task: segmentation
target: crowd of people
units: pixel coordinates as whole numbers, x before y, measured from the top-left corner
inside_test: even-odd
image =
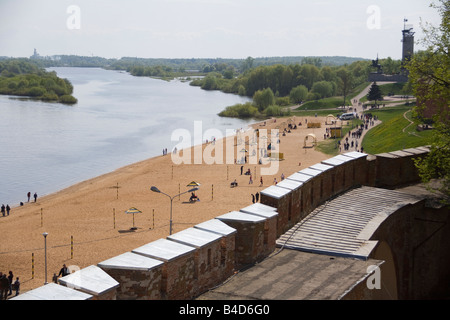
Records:
[[[10,207],[7,203],[6,207],[4,204],[2,204],[1,209],[1,213],[4,218],[6,214],[8,216],[9,216],[11,208]]]
[[[9,271],[8,276],[7,275],[0,272],[0,300],[7,300],[8,296],[12,295],[14,290],[16,297],[19,293],[20,289],[20,284],[19,277],[17,277],[14,281],[14,276],[12,271]]]
[[[362,123],[353,130],[349,131],[347,136],[342,140],[338,142],[340,151],[342,151],[342,147],[344,148],[344,152],[354,148],[354,150],[360,152],[364,152],[364,149],[360,143],[360,140],[363,135],[364,131],[369,129],[375,125],[375,122],[378,118],[375,116],[370,115],[372,114],[368,114],[361,117]]]

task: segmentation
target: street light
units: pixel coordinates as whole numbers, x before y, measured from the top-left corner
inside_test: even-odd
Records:
[[[46,239],[48,234],[49,233],[45,232],[42,234],[44,237],[44,242],[45,258],[45,284],[44,282],[45,286],[48,282],[47,281],[47,244]]]
[[[176,197],[189,192],[193,192],[198,190],[199,188],[196,187],[189,190],[173,196],[171,196],[159,190],[156,186],[153,186],[149,189],[154,192],[163,194],[169,197],[171,203],[170,210],[170,235],[172,235],[172,217],[173,199]]]

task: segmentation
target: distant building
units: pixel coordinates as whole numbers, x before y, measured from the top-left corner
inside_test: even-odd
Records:
[[[374,82],[392,81],[399,82],[408,82],[408,71],[405,67],[405,65],[412,57],[414,53],[414,34],[412,25],[408,25],[405,23],[409,20],[404,19],[404,28],[402,31],[402,68],[400,73],[391,75],[385,74],[382,73],[382,66],[378,62],[378,58],[372,61],[372,66],[377,68],[377,72],[373,72],[369,74],[369,81]]]
[[[405,23],[404,28],[402,31],[403,36],[402,40],[403,44],[402,57],[402,62],[403,64],[411,59],[414,53],[414,34],[413,30],[412,25],[406,25],[407,19],[404,20]]]
[[[40,55],[38,53],[36,48],[34,48],[34,52],[32,56],[29,58],[34,59],[40,59]]]

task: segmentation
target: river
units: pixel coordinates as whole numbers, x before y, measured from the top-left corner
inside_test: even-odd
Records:
[[[203,133],[209,129],[219,129],[225,136],[226,130],[247,127],[250,122],[245,120],[222,118],[216,115],[227,106],[247,102],[250,98],[214,91],[206,91],[179,80],[166,81],[144,77],[134,77],[125,72],[106,70],[99,68],[49,68],[57,72],[58,76],[70,80],[74,87],[74,96],[79,100],[76,105],[70,106],[61,104],[36,101],[0,95],[0,203],[16,206],[21,201],[25,202],[27,192],[37,192],[38,196],[50,194],[74,184],[114,170],[126,165],[160,155],[165,147],[170,151],[180,141],[171,141],[171,134],[178,129],[184,129],[194,133],[194,122],[201,121]]]

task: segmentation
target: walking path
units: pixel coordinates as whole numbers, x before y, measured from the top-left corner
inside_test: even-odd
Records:
[[[368,130],[376,126],[382,122],[379,120],[373,120],[366,122],[366,124],[360,136],[356,135],[352,138],[352,133],[354,130],[349,131],[348,136],[350,145],[348,150],[343,149],[345,148],[340,148],[340,153],[344,153],[350,151],[360,151],[364,137]],[[352,100],[352,105],[353,111],[357,114],[360,119],[362,119],[363,111],[363,103],[359,100],[367,95],[369,91],[372,83],[365,88],[356,96]],[[359,127],[356,127],[357,131]]]

